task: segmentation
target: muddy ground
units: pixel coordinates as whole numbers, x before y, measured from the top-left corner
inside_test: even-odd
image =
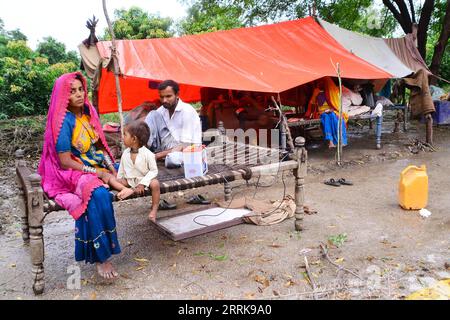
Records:
[[[97,277],[93,266],[74,262],[74,223],[66,212],[53,213],[47,217],[44,228],[46,287],[44,294],[38,297],[34,296],[31,287],[32,280],[29,247],[22,242],[13,168],[5,165],[0,169],[0,299],[314,299],[403,299],[412,292],[432,285],[437,281],[450,277],[450,195],[450,129],[446,127],[435,127],[435,143],[437,151],[412,154],[407,146],[411,138],[424,139],[424,125],[413,121],[408,132],[391,133],[394,124],[386,120],[384,124],[381,150],[375,150],[374,133],[366,127],[355,126],[350,129],[349,146],[344,148],[344,166],[338,169],[334,161],[334,151],[323,148],[309,150],[309,167],[306,183],[306,204],[319,212],[304,217],[304,229],[301,233],[294,230],[294,220],[290,219],[276,225],[266,227],[244,224],[177,242],[172,241],[145,220],[150,207],[149,198],[137,199],[115,204],[119,235],[123,252],[112,260],[122,276],[114,282],[103,281]],[[429,177],[429,200],[427,208],[433,214],[427,218],[421,217],[417,211],[405,211],[399,207],[397,200],[399,173],[409,164],[426,165]],[[215,186],[183,193],[167,194],[162,197],[177,202],[182,211],[185,207],[184,202],[194,191],[221,201],[224,187]],[[258,188],[255,197],[262,200],[276,200],[282,197],[284,190],[282,178],[278,177],[270,188]],[[354,273],[340,270],[321,256],[319,245],[340,234],[342,241],[339,247],[330,245],[329,256],[332,261]],[[354,182],[353,186],[330,187],[322,183],[330,177],[338,178],[342,177]],[[77,266],[81,271],[81,288],[67,287],[68,279]],[[233,192],[253,196],[255,188],[242,186],[242,182],[235,182]],[[317,288],[315,298],[306,274],[304,255],[308,259],[311,275]],[[285,174],[286,194],[293,195],[294,183],[292,176]],[[268,178],[262,183],[269,184],[274,180]]]

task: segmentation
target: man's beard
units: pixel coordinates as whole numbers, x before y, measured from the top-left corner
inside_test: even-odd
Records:
[[[177,98],[173,104],[167,103],[168,104],[163,104],[163,106],[167,109],[173,109],[177,106],[178,100]]]

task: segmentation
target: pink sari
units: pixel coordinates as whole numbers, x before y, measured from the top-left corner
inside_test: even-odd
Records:
[[[38,169],[38,173],[42,176],[42,186],[47,195],[55,200],[58,204],[69,212],[75,220],[80,218],[86,210],[92,194],[95,188],[103,185],[103,183],[96,175],[81,172],[81,171],[70,169],[64,170],[61,166],[58,154],[56,150],[56,145],[67,110],[70,96],[71,85],[78,74],[81,78],[85,93],[85,103],[89,108],[91,121],[90,122],[94,129],[98,134],[101,142],[112,160],[113,158],[102,130],[98,114],[89,102],[87,97],[86,80],[79,71],[74,73],[64,74],[55,81],[50,103],[44,139],[43,151]]]

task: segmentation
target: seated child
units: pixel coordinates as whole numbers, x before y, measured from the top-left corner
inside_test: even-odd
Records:
[[[116,196],[122,200],[135,193],[140,195],[144,193],[144,187],[150,187],[152,195],[152,207],[149,215],[149,219],[154,222],[156,221],[156,215],[160,200],[160,188],[159,181],[156,179],[158,172],[155,156],[146,146],[147,141],[149,140],[150,130],[147,124],[143,121],[133,121],[124,126],[124,145],[128,148],[123,151],[117,177],[109,180],[109,184],[114,188],[120,191]]]

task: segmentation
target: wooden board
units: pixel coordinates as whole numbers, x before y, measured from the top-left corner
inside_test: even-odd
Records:
[[[245,209],[229,209],[218,207],[192,212],[193,211],[173,216],[161,218],[157,220],[156,225],[162,232],[169,236],[172,240],[176,241],[189,238],[210,232],[226,228],[243,223],[242,217],[252,211]]]

